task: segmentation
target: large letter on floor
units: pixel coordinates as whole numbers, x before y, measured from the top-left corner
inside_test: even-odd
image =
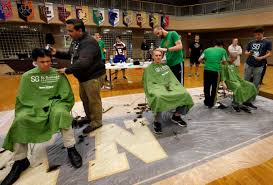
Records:
[[[100,129],[91,134],[91,136],[95,136],[96,150],[96,159],[89,162],[89,181],[95,180],[104,177],[117,173],[128,170],[130,167],[125,153],[118,153],[117,144],[121,145],[125,149],[132,154],[146,163],[150,163],[167,157],[167,155],[155,138],[147,126],[148,122],[144,119],[136,122],[130,121],[125,121],[125,127],[132,130],[133,134],[126,130],[120,127],[115,124],[109,124],[105,125]]]

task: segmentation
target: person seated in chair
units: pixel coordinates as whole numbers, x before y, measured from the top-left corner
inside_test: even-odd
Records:
[[[20,83],[16,98],[15,113],[15,118],[4,141],[3,148],[10,151],[14,152],[14,163],[11,170],[2,182],[1,185],[11,185],[19,178],[21,173],[31,165],[27,157],[28,149],[28,143],[41,143],[50,140],[53,134],[59,131],[61,132],[63,139],[64,145],[67,149],[69,160],[74,168],[78,168],[82,166],[82,158],[75,148],[75,142],[74,133],[71,126],[72,122],[72,117],[70,112],[74,104],[74,98],[72,90],[66,76],[59,74],[56,69],[51,68],[51,52],[45,49],[36,48],[32,52],[32,57],[38,66],[23,74]]]
[[[239,72],[234,63],[235,60],[236,62],[237,55],[234,53],[230,53],[228,63],[224,65],[222,65],[221,78],[224,90],[228,89],[232,91],[233,93],[233,100],[232,105],[233,109],[237,112],[240,112],[240,109],[245,111],[249,113],[251,113],[251,112],[248,107],[250,107],[247,105],[251,104],[251,101],[255,98],[257,94],[257,90],[254,84],[242,79],[240,76]]]
[[[186,121],[182,120],[181,115],[185,115],[190,109],[193,105],[193,101],[190,95],[177,79],[170,69],[167,65],[161,63],[163,55],[161,51],[156,49],[152,51],[153,63],[148,66],[144,71],[143,77],[143,81],[145,94],[147,98],[149,106],[155,115],[154,125],[154,131],[157,135],[162,133],[162,127],[159,121],[162,112],[170,111],[171,110],[175,110],[171,118],[172,121],[180,126],[187,126]]]

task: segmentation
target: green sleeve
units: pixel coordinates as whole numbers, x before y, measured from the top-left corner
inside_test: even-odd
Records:
[[[105,47],[105,44],[103,40],[102,42],[102,49],[106,48]]]
[[[172,35],[172,39],[175,43],[176,42],[181,39],[179,35],[176,31],[173,31],[171,37]]]

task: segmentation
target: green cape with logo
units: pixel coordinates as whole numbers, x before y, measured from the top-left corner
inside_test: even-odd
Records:
[[[145,70],[143,76],[143,81],[145,94],[152,111],[155,113],[168,111],[172,109],[176,109],[178,107],[185,107],[188,111],[194,105],[193,101],[191,96],[176,78],[168,66],[163,64],[157,64],[151,63]]]
[[[221,79],[223,82],[224,80],[228,88],[229,89],[233,92],[234,96],[234,102],[240,104],[241,104],[250,100],[256,96],[257,94],[257,90],[254,84],[245,80],[241,79],[239,72],[237,68],[234,64],[228,64],[222,65],[221,78]]]
[[[16,97],[15,118],[7,135],[4,142],[3,147],[8,150],[13,151],[13,143],[39,143],[47,141],[51,138],[53,134],[57,132],[62,128],[70,128],[72,123],[72,117],[70,112],[74,104],[74,96],[68,80],[65,75],[61,75],[56,72],[56,69],[52,68],[47,72],[43,74],[37,67],[28,71],[22,75],[20,85]]]

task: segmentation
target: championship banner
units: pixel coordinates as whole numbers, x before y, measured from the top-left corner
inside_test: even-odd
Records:
[[[76,15],[77,19],[81,19],[84,23],[85,25],[88,21],[88,6],[79,6],[77,7],[76,8]]]
[[[109,9],[109,15],[108,13],[109,17],[109,24],[113,26],[114,27],[118,25],[119,19],[119,9]]]
[[[2,8],[2,5],[0,3],[0,20],[5,20],[5,17],[4,12]]]
[[[104,13],[104,9],[102,8],[94,8],[93,11],[93,19],[94,23],[98,26],[102,25],[104,22],[104,16],[105,18]]]
[[[34,17],[34,13],[33,8],[32,0],[22,0],[21,2],[17,3],[18,14],[21,19],[27,22],[33,18]]]
[[[123,14],[123,23],[127,28],[132,22],[132,12],[130,11],[124,11]]]
[[[61,5],[63,6],[58,6],[58,16],[60,21],[64,23],[65,23],[65,21],[71,18],[72,10],[72,5]]]
[[[49,3],[47,2],[43,5],[38,5],[40,17],[40,19],[47,23],[49,23],[54,17],[54,10],[53,3]]]
[[[136,22],[139,27],[141,27],[145,24],[146,20],[146,13],[145,12],[139,13],[141,12],[137,12],[136,15]]]
[[[149,24],[151,28],[152,28],[157,25],[158,25],[159,18],[158,14],[150,14],[149,17]]]
[[[161,26],[163,29],[167,29],[169,25],[169,16],[163,15],[161,17]]]
[[[0,13],[1,11],[0,16],[0,20],[5,20],[11,17],[12,15],[12,8],[10,0],[0,0]]]

